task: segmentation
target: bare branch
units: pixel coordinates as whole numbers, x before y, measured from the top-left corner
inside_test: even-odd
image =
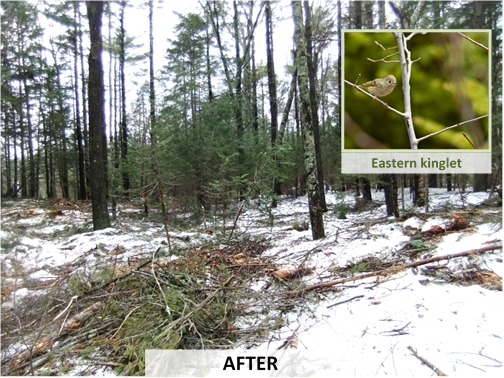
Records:
[[[384,50],[384,51],[392,49],[397,49],[398,47],[398,46],[386,48],[377,41],[375,40],[374,42]]]
[[[475,44],[479,46],[488,51],[488,47],[485,46],[477,42],[464,34],[460,32],[458,32],[458,34]]]
[[[474,145],[464,132],[462,132],[463,135],[466,139],[471,145],[475,150],[476,148]]]
[[[367,60],[371,61],[372,62],[379,62],[381,61],[385,63],[400,63],[400,61],[399,60],[389,61],[384,60],[386,59],[399,54],[399,52],[395,52],[397,53],[391,54],[383,58],[376,60],[372,59],[368,57]]]
[[[418,142],[422,141],[432,136],[434,136],[446,131],[457,127],[461,125],[487,117],[488,117],[488,115],[484,115],[470,120],[464,121],[455,125],[450,126],[443,129],[437,132],[429,134],[423,137],[419,138],[418,137]]]
[[[422,363],[423,364],[427,366],[431,369],[439,376],[447,376],[442,371],[434,366],[434,365],[424,358],[418,355],[417,351],[413,348],[410,346],[408,346],[407,349],[411,351],[414,356],[419,359]]]
[[[356,80],[354,85],[358,86],[357,85],[357,83],[361,76],[360,72]]]
[[[382,100],[378,98],[377,98],[368,92],[362,89],[356,85],[346,80],[344,80],[346,84],[347,84],[353,87],[370,97],[384,105],[384,107],[385,107],[390,110],[403,117],[405,117],[405,114],[391,107],[385,102]]]

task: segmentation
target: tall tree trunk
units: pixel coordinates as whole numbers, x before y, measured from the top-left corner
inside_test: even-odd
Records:
[[[266,28],[267,65],[268,85],[271,121],[270,126],[270,139],[275,161],[276,163],[276,157],[275,146],[277,141],[278,125],[278,109],[276,81],[276,77],[274,64],[273,33],[273,27],[271,6],[270,2],[266,2],[265,18]],[[277,178],[274,177],[273,190],[276,195],[281,195],[281,185]],[[272,207],[277,207],[277,202],[275,198],[272,202]]]
[[[251,39],[250,43],[251,45],[250,49],[251,53],[251,66],[252,64],[251,71],[252,71],[251,76],[252,94],[251,105],[252,105],[253,129],[256,133],[256,141],[258,136],[257,134],[259,127],[258,117],[257,94],[257,77],[255,55],[255,39],[253,35],[252,29],[252,25],[250,25],[249,30],[250,36],[251,34]],[[250,13],[252,14],[252,9],[254,5],[254,1],[250,1],[250,5],[251,9]],[[253,18],[250,18],[251,23]]]
[[[351,3],[353,7],[353,20],[354,28],[357,29],[361,29],[362,27],[362,2],[360,1],[353,1]]]
[[[27,197],[27,178],[26,174],[25,151],[25,134],[24,113],[23,104],[21,101],[18,105],[19,119],[19,138],[20,142],[19,143],[20,148],[21,160],[20,185],[21,197]],[[19,97],[22,98],[23,96],[22,84],[20,80],[19,85]],[[21,60],[18,60],[18,65],[22,66]]]
[[[307,52],[307,62],[310,96],[312,119],[312,126],[313,130],[316,156],[317,173],[319,184],[319,192],[320,206],[323,211],[327,211],[324,188],[324,179],[321,148],[320,137],[320,133],[318,113],[318,105],[319,99],[317,93],[317,85],[316,81],[317,67],[315,52],[313,48],[312,35],[312,30],[311,9],[308,1],[304,1],[305,19],[305,28]]]
[[[11,158],[10,133],[6,130],[4,134],[5,139],[5,143],[4,156],[5,161],[4,165],[5,169],[5,178],[6,190],[2,194],[2,196],[9,197],[13,195],[12,177],[11,168]],[[10,127],[14,128],[15,126],[13,123],[11,126],[10,115],[11,115],[10,108],[6,111],[6,107],[5,104],[2,104],[2,108],[5,112],[5,116],[4,120],[5,124],[5,128]],[[4,179],[4,175],[2,175],[2,180]]]
[[[125,76],[124,70],[125,66],[125,40],[124,17],[124,10],[126,5],[126,1],[121,1],[120,22],[120,49],[119,58],[120,68],[121,90],[121,152],[122,174],[124,193],[125,197],[128,199],[130,187],[130,181],[127,162],[128,160],[128,129],[127,124],[126,101]]]
[[[87,197],[85,175],[85,157],[83,139],[81,123],[80,110],[79,78],[78,73],[78,63],[79,55],[77,34],[78,36],[77,19],[77,15],[79,3],[77,2],[73,2],[74,10],[74,36],[73,40],[74,44],[74,76],[75,80],[74,85],[74,91],[76,111],[76,134],[78,154],[78,167],[79,185],[78,198],[84,201]]]
[[[243,126],[242,107],[243,103],[242,96],[242,60],[240,54],[240,43],[239,20],[239,15],[237,1],[233,1],[234,15],[233,22],[234,28],[236,69],[235,86],[235,105],[234,111],[238,137],[239,141],[238,154],[239,152],[239,161],[240,165],[243,163],[244,153],[243,147],[241,147],[241,141],[243,137]]]
[[[33,133],[31,120],[30,103],[30,96],[27,81],[25,76],[24,80],[24,85],[26,100],[26,114],[27,122],[28,142],[29,172],[29,191],[28,193],[30,198],[34,198],[37,197],[36,189],[37,183],[38,178],[36,177],[35,170],[34,148],[33,145]]]
[[[27,193],[31,199],[36,196],[35,190],[36,186],[35,167],[34,155],[33,140],[33,134],[31,121],[30,102],[30,96],[29,89],[27,81],[27,75],[23,73],[24,100],[26,104],[27,136],[29,164],[29,188],[26,188]],[[25,55],[23,54],[21,59],[22,63],[22,67],[26,67]],[[21,51],[25,51],[24,42],[22,39],[21,44]]]
[[[378,1],[379,11],[379,28],[382,29],[386,29],[386,20],[385,5],[385,1]]]
[[[89,191],[91,186],[90,181],[90,173],[89,146],[88,119],[87,99],[87,95],[86,84],[87,84],[85,67],[84,60],[84,52],[82,38],[83,33],[82,28],[81,12],[79,10],[78,14],[79,20],[79,50],[80,54],[81,76],[82,99],[83,125],[83,131],[84,153],[85,157],[84,161],[85,165],[86,194],[86,198],[90,198]]]
[[[57,129],[53,133],[54,144],[57,149],[56,154],[58,173],[60,181],[61,195],[64,199],[69,196],[69,182],[67,157],[68,155],[67,151],[66,124],[66,119],[64,115],[65,103],[63,93],[63,87],[61,83],[61,73],[60,66],[58,63],[58,59],[56,49],[51,40],[51,51],[55,65],[56,71],[55,75],[56,81],[56,89],[57,111],[59,114],[57,125]]]
[[[371,1],[365,1],[364,3],[363,1],[364,7],[364,12],[365,28],[368,29],[374,29],[373,20],[373,2]]]
[[[105,150],[104,147],[105,126],[104,111],[104,83],[102,61],[102,41],[101,32],[103,8],[103,2],[99,1],[86,1],[90,31],[90,39],[91,45],[89,59],[89,129],[90,136],[89,147],[91,182],[91,192],[93,216],[93,225],[95,230],[98,230],[110,227],[110,220],[107,203],[106,169],[105,171],[106,158],[103,156],[106,149],[106,136],[105,139]]]
[[[320,191],[317,173],[315,145],[313,130],[312,117],[308,79],[307,55],[305,38],[303,26],[301,2],[296,1],[291,2],[295,27],[294,38],[296,49],[296,65],[298,76],[299,97],[301,108],[301,125],[303,134],[304,150],[304,156],[308,196],[310,218],[313,241],[325,237],[323,218],[323,210],[320,206]]]
[[[217,8],[218,2],[207,1],[206,4],[210,15],[210,19],[216,38],[220,53],[221,60],[223,65],[226,79],[226,83],[228,87],[229,95],[233,97],[233,89],[231,75],[228,65],[227,59],[224,53],[224,47],[222,43],[220,32],[219,19],[218,9]],[[214,5],[212,10],[211,5]]]
[[[208,18],[210,17],[207,13],[206,39],[206,68],[208,92],[208,101],[211,102],[214,98],[213,89],[212,91],[211,72],[210,51],[211,38],[210,37],[208,27]]]
[[[150,131],[151,143],[154,147],[156,143],[155,136],[155,126],[156,122],[155,105],[155,93],[154,70],[154,47],[153,24],[153,0],[149,0],[149,93],[150,115]]]
[[[14,167],[13,191],[13,197],[17,197],[19,189],[18,182],[19,182],[18,165],[18,156],[16,140],[17,134],[15,125],[13,127],[13,149],[14,157],[13,161]],[[15,119],[12,121],[15,123]]]
[[[279,143],[283,143],[284,134],[292,104],[296,90],[297,72],[295,68],[293,74],[292,72],[292,77],[288,95],[287,101],[284,109],[280,126],[279,134],[278,139],[279,139]]]

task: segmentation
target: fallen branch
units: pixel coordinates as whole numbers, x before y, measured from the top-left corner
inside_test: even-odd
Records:
[[[502,249],[502,244],[491,246],[478,249],[475,249],[458,253],[434,257],[406,264],[402,264],[397,266],[393,266],[379,271],[372,272],[357,276],[349,277],[331,282],[321,283],[305,287],[305,288],[285,293],[288,295],[295,295],[316,289],[328,287],[352,281],[355,281],[376,276],[396,274],[403,270],[439,261],[452,259],[453,258],[461,257],[488,252],[497,249]]]
[[[160,334],[156,338],[156,341],[168,334],[170,330],[177,326],[177,325],[185,323],[188,320],[197,312],[211,302],[218,293],[220,291],[226,287],[230,283],[234,277],[232,274],[222,285],[221,287],[216,290],[212,293],[191,311],[185,315],[175,320],[166,326]]]
[[[404,329],[412,322],[410,321],[404,326],[398,329],[397,328],[389,331],[386,331],[380,332],[381,334],[384,333],[389,333],[406,334],[404,331]]]
[[[134,269],[122,275],[116,277],[103,284],[100,286],[87,291],[84,295],[85,296],[100,290],[104,289],[110,285],[118,281],[127,277],[151,263],[154,261],[150,259],[149,259]],[[153,257],[158,253],[161,248],[159,248],[154,252]]]
[[[407,349],[411,351],[413,355],[419,359],[420,361],[431,369],[439,376],[447,376],[447,375],[437,368],[431,363],[424,358],[418,355],[415,349],[410,346],[408,346]]]
[[[353,297],[349,299],[335,303],[331,305],[327,306],[327,308],[331,308],[335,306],[349,302],[355,299],[361,298],[365,296],[363,295],[360,295]]]

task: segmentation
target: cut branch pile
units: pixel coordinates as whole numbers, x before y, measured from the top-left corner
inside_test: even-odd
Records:
[[[242,316],[257,316],[261,306],[256,306],[267,297],[248,288],[255,279],[271,280],[270,273],[276,269],[271,260],[261,255],[268,247],[262,241],[233,243],[219,248],[203,247],[190,249],[176,259],[166,260],[157,257],[159,250],[146,261],[114,266],[101,262],[101,266],[86,267],[92,276],[82,276],[82,264],[71,264],[72,272],[66,267],[54,285],[39,295],[40,303],[19,301],[7,318],[2,341],[4,351],[2,366],[8,374],[35,374],[35,370],[52,366],[51,375],[58,373],[58,361],[87,355],[89,350],[99,351],[99,356],[109,356],[102,363],[115,368],[119,374],[133,375],[143,371],[143,349],[171,349],[230,348],[238,338],[259,334],[255,328],[279,327],[282,323],[270,321],[277,315],[265,316],[250,329],[234,323]],[[31,305],[37,307],[32,317],[26,309]],[[21,338],[24,342],[24,347],[15,343]],[[32,322],[23,331],[24,322]],[[272,306],[267,311],[275,311]]]
[[[343,283],[355,281],[377,276],[387,276],[399,273],[399,272],[409,268],[413,268],[419,266],[435,262],[461,257],[484,253],[499,249],[502,249],[502,244],[499,244],[471,250],[453,254],[433,257],[418,261],[394,266],[381,270],[342,279],[334,281],[316,284],[308,286],[302,289],[292,291],[287,293],[289,295],[298,295],[308,291],[325,288]]]

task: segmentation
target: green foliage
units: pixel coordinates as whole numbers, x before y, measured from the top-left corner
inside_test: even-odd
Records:
[[[338,219],[347,219],[346,215],[351,211],[352,211],[352,207],[351,205],[346,203],[341,200],[333,205],[333,211],[337,216]]]
[[[297,231],[304,231],[309,230],[310,227],[309,222],[305,220],[301,221],[295,220],[297,221],[294,221],[292,228]]]
[[[405,245],[405,248],[418,249],[428,249],[428,248],[423,242],[421,239],[415,239],[417,240],[412,240]]]

